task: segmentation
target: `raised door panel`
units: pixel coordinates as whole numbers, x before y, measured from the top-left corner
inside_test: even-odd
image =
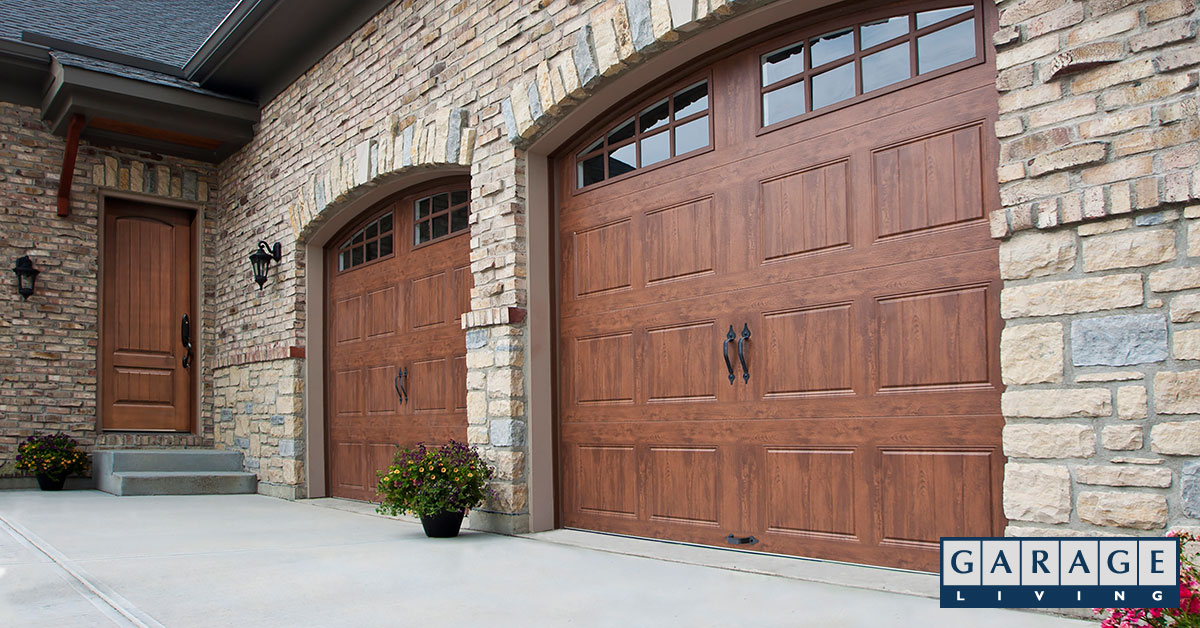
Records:
[[[984,286],[967,286],[926,293],[884,298],[877,301],[878,322],[880,390],[938,387],[989,386],[989,335],[993,322],[989,309],[988,288]]]
[[[839,303],[764,314],[762,332],[754,340],[763,364],[759,372],[763,380],[762,390],[765,398],[781,398],[820,395],[854,395],[854,369],[860,364],[853,353],[858,349],[854,342],[854,312],[850,303]]]
[[[942,536],[987,535],[993,531],[998,515],[994,510],[995,500],[992,470],[995,465],[996,450],[971,451],[883,449],[880,453],[879,483],[880,489],[878,510],[881,522],[881,543],[888,545],[915,545],[935,550]]]
[[[717,355],[714,350],[720,336],[713,321],[704,321],[654,329],[647,331],[642,363],[637,368],[646,387],[647,400],[651,402],[698,402],[715,400],[718,377]]]
[[[761,182],[760,245],[764,262],[846,245],[850,242],[849,216],[848,160],[842,160],[784,175]]]
[[[646,512],[650,520],[678,524],[716,528],[723,520],[721,509],[723,494],[723,485],[727,480],[721,472],[720,453],[716,447],[649,447],[646,452],[645,472]]]
[[[626,518],[636,518],[638,510],[638,478],[637,461],[634,447],[625,445],[597,445],[581,444],[571,448],[565,459],[575,461],[568,468],[574,472],[572,490],[574,510],[584,514]]]
[[[845,540],[857,540],[856,501],[860,490],[855,472],[855,449],[841,449],[767,448],[765,452],[766,510],[766,527],[768,531],[805,536],[828,537]]]
[[[713,272],[717,246],[713,211],[712,196],[645,213],[644,234],[642,239],[643,255],[646,265],[645,277],[648,285],[666,281],[684,279]]]
[[[946,131],[873,151],[874,191],[879,237],[913,232],[970,220],[984,219],[982,135],[984,131],[979,124]]]
[[[573,261],[572,267],[576,297],[584,297],[631,288],[633,284],[632,271],[632,228],[630,219],[597,227],[574,234],[572,251]]]
[[[574,401],[577,405],[600,404],[628,404],[634,401],[634,341],[632,332],[619,332],[612,334],[575,339],[572,348],[572,362],[571,379],[574,391]]]
[[[443,324],[446,320],[448,290],[446,276],[444,272],[412,280],[409,295],[409,308],[412,330],[418,330]]]

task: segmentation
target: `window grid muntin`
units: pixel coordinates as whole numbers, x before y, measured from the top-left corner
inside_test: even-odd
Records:
[[[983,51],[977,39],[982,17],[977,4],[910,10],[904,16],[909,26],[906,33],[875,44],[865,50],[861,46],[861,27],[880,21],[901,16],[893,15],[886,18],[875,18],[801,37],[785,45],[779,46],[759,56],[760,110],[760,127],[768,127],[837,108],[868,94],[885,90],[898,83],[932,75],[948,67],[979,59]],[[919,51],[916,41],[921,37],[947,29],[967,21],[973,21],[975,55],[923,73],[918,72]],[[909,74],[906,78],[867,92],[863,91],[862,64],[863,58],[906,42],[909,47]],[[854,64],[854,95],[849,98],[813,110],[812,78],[847,63]],[[801,82],[804,82],[804,112],[792,117],[766,122],[766,95]],[[811,67],[812,43],[827,34],[839,33],[847,28],[852,29],[854,50],[851,54],[828,61],[817,67]],[[802,44],[803,72],[765,84],[764,60],[770,56],[798,46]],[[965,11],[920,28],[916,27],[917,15],[960,7],[969,7]]]
[[[392,256],[395,251],[395,221],[394,212],[390,210],[368,222],[351,234],[339,248],[337,253],[338,267],[338,272],[348,271],[377,261]],[[370,244],[375,244],[375,256],[367,259],[366,253]],[[377,233],[371,237],[366,237],[366,233],[371,227],[375,227]],[[385,239],[391,247],[386,253],[382,252]],[[381,227],[387,218],[388,226],[386,230]]]
[[[575,188],[581,189],[609,181],[615,178],[635,173],[646,168],[659,165],[677,157],[699,151],[712,146],[712,136],[711,127],[707,132],[707,142],[702,146],[680,154],[676,150],[676,128],[709,116],[712,108],[712,95],[711,82],[707,77],[693,82],[668,94],[649,101],[634,109],[634,113],[624,117],[604,131],[598,139],[588,143],[586,148],[575,155]],[[676,98],[701,85],[705,86],[705,107],[683,118],[676,118]],[[666,159],[643,164],[641,140],[654,137],[660,134],[667,134],[670,153]],[[609,156],[616,151],[633,144],[636,160],[633,168],[616,176],[610,173]],[[667,101],[668,111],[666,122],[646,130],[642,129],[642,116],[662,103],[663,99]],[[582,164],[598,157],[601,161],[601,178],[585,184],[583,180]],[[615,143],[609,143],[610,135],[631,122],[634,126],[634,134]]]
[[[413,225],[413,246],[424,246],[452,236],[469,229],[469,212],[470,198],[468,188],[443,191],[427,195],[413,201],[412,207]],[[441,235],[433,236],[434,221],[445,221],[448,230]],[[422,202],[428,202],[430,211],[424,216],[419,215]],[[436,199],[445,198],[446,207],[434,210]],[[422,230],[424,226],[428,235],[427,239],[422,239]],[[460,217],[456,219],[455,214],[461,212]]]

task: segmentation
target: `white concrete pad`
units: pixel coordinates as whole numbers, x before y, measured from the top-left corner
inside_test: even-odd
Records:
[[[258,496],[167,496],[118,498],[91,491],[51,493],[13,491],[0,493],[0,517],[41,545],[49,546],[62,565],[126,608],[128,614],[167,626],[373,626],[377,625],[600,626],[938,626],[1073,627],[1089,623],[1052,616],[1005,610],[942,610],[933,599],[655,559],[552,542],[467,531],[457,539],[426,539],[417,524],[355,512]],[[13,601],[30,621],[11,625],[53,624],[48,610],[33,603],[23,607]]]

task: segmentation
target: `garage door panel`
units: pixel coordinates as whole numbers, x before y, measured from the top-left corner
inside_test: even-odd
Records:
[[[408,393],[410,397],[409,403],[414,412],[429,412],[445,411],[447,407],[447,390],[446,386],[449,373],[449,366],[445,357],[427,359],[414,360],[408,370]]]
[[[989,285],[958,286],[935,292],[883,298],[876,300],[878,325],[879,389],[907,389],[911,391],[923,387],[990,386],[992,361],[988,351],[993,322],[989,307]]]
[[[333,408],[336,416],[356,416],[362,414],[364,407],[363,372],[360,368],[334,371],[332,380],[334,388],[333,397]]]
[[[879,498],[882,542],[894,544],[923,544],[935,550],[941,536],[960,536],[985,533],[992,530],[997,513],[993,512],[995,498],[991,472],[997,452],[993,450],[965,450],[882,449],[880,453],[880,487]]]
[[[448,284],[445,271],[412,280],[409,291],[408,311],[410,312],[410,330],[416,330],[445,323],[447,315],[447,302],[449,297]]]
[[[382,414],[395,415],[399,410],[399,399],[394,389],[394,381],[397,374],[397,365],[382,365],[367,368],[365,399],[366,413],[371,414]]]
[[[874,149],[872,154],[873,176],[872,184],[879,238],[929,229],[959,222],[984,219],[982,196],[982,121],[969,126],[940,132],[931,136],[910,140],[900,145]]]
[[[720,449],[715,447],[675,446],[659,446],[645,448],[645,468],[643,479],[646,485],[646,512],[649,519],[669,523],[716,528],[723,522],[722,512],[723,482],[731,479],[722,467]]]
[[[583,297],[630,289],[634,286],[633,269],[634,246],[632,240],[632,220],[628,219],[574,233],[567,267],[574,278],[574,291],[575,297]]]
[[[334,304],[334,311],[332,319],[336,322],[332,327],[332,337],[337,344],[355,342],[362,339],[362,296],[354,295],[336,300]]]
[[[764,262],[850,244],[850,227],[848,172],[849,158],[835,162],[794,172],[763,181],[760,185],[760,220],[759,249]]]
[[[573,396],[575,405],[596,404],[632,404],[634,399],[634,374],[635,370],[634,335],[632,331],[620,332],[574,339],[571,349]]]
[[[765,447],[764,451],[766,487],[766,529],[771,532],[809,536],[835,537],[844,540],[857,541],[858,524],[856,517],[859,479],[856,470],[856,449],[818,449]]]
[[[648,402],[700,402],[716,400],[719,377],[717,361],[721,359],[714,349],[723,335],[719,332],[715,321],[686,322],[678,325],[647,330],[645,337],[645,346],[640,363],[635,371],[643,374],[641,379],[646,388],[646,397]]]
[[[833,395],[854,395],[855,343],[856,312],[852,303],[844,302],[763,314],[761,333],[751,337],[751,346],[759,358],[752,363],[762,365],[754,370],[761,379],[762,397],[775,398]]]
[[[634,445],[622,445],[581,444],[574,447],[567,457],[574,460],[575,477],[579,478],[578,489],[572,493],[576,512],[636,519],[638,511],[638,495],[637,458]]]
[[[384,336],[393,335],[399,331],[399,303],[398,290],[394,285],[366,292],[366,335],[368,339],[374,340]]]
[[[711,274],[715,271],[718,246],[717,231],[715,227],[712,196],[708,196],[662,209],[645,212],[643,239],[646,284],[651,285],[660,282],[693,278],[699,275]]]

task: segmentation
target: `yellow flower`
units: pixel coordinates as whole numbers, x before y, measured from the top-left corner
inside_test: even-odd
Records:
[[[447,470],[443,467],[439,470],[443,473],[447,472],[445,471]]]
[[[468,473],[467,476],[469,478],[473,477],[473,474],[472,473]]]

